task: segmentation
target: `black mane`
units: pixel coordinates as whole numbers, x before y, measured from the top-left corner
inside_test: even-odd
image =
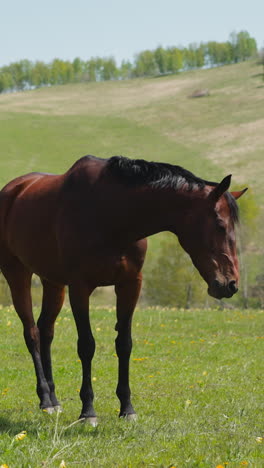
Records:
[[[120,156],[113,156],[108,161],[108,166],[112,173],[122,180],[126,184],[132,186],[138,186],[144,184],[153,186],[157,188],[165,188],[169,187],[179,189],[184,185],[187,185],[188,190],[202,189],[207,185],[216,186],[218,183],[209,182],[198,177],[189,171],[180,166],[157,162],[150,162],[140,159],[131,159]]]
[[[205,180],[196,176],[191,172],[177,165],[172,165],[167,163],[151,162],[141,159],[131,159],[120,156],[113,156],[107,161],[107,166],[114,175],[123,181],[126,185],[131,186],[149,185],[153,187],[162,189],[167,188],[181,189],[184,185],[188,191],[203,189],[206,185],[213,186],[217,186],[218,183]],[[230,208],[231,218],[237,223],[239,218],[238,206],[233,196],[229,192],[225,192],[225,196]]]

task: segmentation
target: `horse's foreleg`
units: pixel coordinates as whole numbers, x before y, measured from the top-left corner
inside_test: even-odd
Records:
[[[13,259],[10,267],[2,267],[3,274],[6,278],[9,285],[15,309],[23,324],[24,330],[24,336],[27,347],[33,359],[37,381],[37,391],[40,401],[40,408],[49,411],[51,410],[52,404],[50,398],[50,391],[44,373],[41,360],[40,351],[40,343],[39,330],[35,323],[32,311],[31,290],[31,280],[32,274],[25,269],[22,264],[15,259]]]
[[[78,334],[78,352],[82,365],[82,373],[83,375],[80,396],[82,403],[82,410],[79,418],[84,418],[90,422],[93,426],[97,424],[96,415],[93,406],[93,401],[94,397],[91,380],[91,364],[95,349],[95,341],[91,329],[89,317],[89,297],[94,288],[90,288],[85,285],[79,283],[69,285],[69,296]]]
[[[51,345],[54,335],[54,323],[60,311],[63,304],[65,292],[64,286],[56,286],[42,279],[43,289],[43,295],[41,313],[37,323],[40,335],[40,350],[43,369],[50,391],[50,399],[53,407],[58,409],[60,406],[55,394],[55,385],[53,380],[51,358]]]
[[[131,326],[133,313],[140,293],[142,278],[140,273],[136,278],[116,285],[115,289],[117,297],[117,320],[116,329],[118,333],[116,340],[116,350],[119,362],[118,377],[118,383],[116,392],[121,404],[119,417],[126,417],[129,419],[135,419],[135,412],[130,399],[131,394],[129,384],[129,363],[132,347]]]

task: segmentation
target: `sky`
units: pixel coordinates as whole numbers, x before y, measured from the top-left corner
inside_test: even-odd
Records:
[[[213,40],[220,42],[228,40],[231,32],[245,30],[256,39],[259,50],[264,46],[264,0],[258,0],[155,0],[41,0],[0,0],[0,67],[24,59],[34,61],[41,60],[49,64],[54,58],[73,61],[76,56],[88,61],[91,57],[114,57],[119,65],[123,59],[133,61],[136,54],[147,49],[153,50],[158,46],[187,46],[191,43],[207,42]]]

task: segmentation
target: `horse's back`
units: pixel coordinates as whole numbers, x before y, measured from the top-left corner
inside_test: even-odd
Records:
[[[0,193],[0,267],[6,252],[16,258],[31,271],[46,279],[62,284],[67,284],[80,277],[89,279],[98,285],[114,284],[121,271],[138,270],[138,265],[142,263],[146,248],[145,241],[139,241],[132,245],[124,240],[123,236],[115,237],[113,233],[120,218],[117,208],[120,204],[125,207],[119,190],[105,169],[107,160],[91,157],[84,157],[73,165],[65,174],[57,175],[34,173],[19,177],[5,186]]]

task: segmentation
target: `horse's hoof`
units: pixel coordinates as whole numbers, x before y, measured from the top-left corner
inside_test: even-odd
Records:
[[[136,413],[134,413],[130,414],[126,415],[126,416],[125,418],[129,421],[136,421],[138,417]]]
[[[98,422],[96,417],[89,417],[91,418],[87,418],[87,422],[93,427],[96,427],[98,424]]]
[[[42,408],[42,411],[47,413],[49,414],[53,414],[55,410],[55,408],[53,407],[45,407],[47,408]]]
[[[55,412],[60,413],[64,412],[63,411],[62,407],[59,405],[57,405],[53,407]]]
[[[97,417],[83,417],[81,416],[79,420],[83,423],[87,423],[91,425],[92,427],[96,427],[98,424],[98,422]]]
[[[136,413],[132,413],[128,414],[120,415],[120,418],[123,419],[127,420],[128,421],[136,421],[138,417]]]

